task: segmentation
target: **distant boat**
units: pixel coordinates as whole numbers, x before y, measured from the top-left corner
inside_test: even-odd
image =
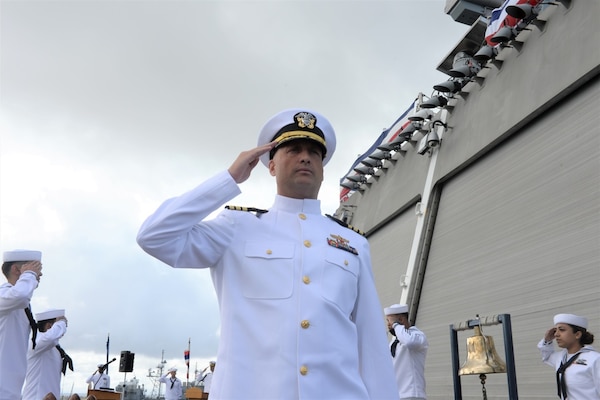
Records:
[[[144,384],[140,385],[138,379],[134,377],[128,381],[119,383],[116,387],[116,392],[123,392],[122,400],[141,400],[150,399],[145,396],[145,391]]]

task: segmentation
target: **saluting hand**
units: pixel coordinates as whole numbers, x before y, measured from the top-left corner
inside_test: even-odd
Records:
[[[41,269],[42,271],[42,265],[40,261],[29,261],[21,266],[20,268],[20,272],[26,271],[29,270],[34,272],[37,276],[38,283],[42,274]]]
[[[233,163],[228,170],[228,171],[237,184],[241,183],[248,179],[252,171],[259,161],[260,156],[270,151],[276,146],[276,142],[274,141],[264,145],[242,152]]]
[[[556,330],[556,327],[552,327],[554,328],[550,328],[545,334],[544,339],[546,342],[550,342],[553,341]]]

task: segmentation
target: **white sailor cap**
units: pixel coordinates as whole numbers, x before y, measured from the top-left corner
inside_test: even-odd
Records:
[[[99,368],[103,367],[106,365],[101,363],[96,366]]]
[[[176,372],[177,370],[177,368],[173,367],[171,368],[170,369],[169,367],[168,372]]]
[[[28,261],[41,261],[42,254],[40,251],[30,250],[16,249],[18,250],[5,251],[3,255],[3,262]]]
[[[63,309],[50,309],[40,313],[35,314],[35,318],[37,321],[41,321],[53,319],[64,316],[65,314],[65,310]]]
[[[209,360],[209,365],[215,365],[216,363],[216,362],[211,360],[210,362]]]
[[[280,112],[269,119],[262,128],[258,140],[258,146],[264,145],[273,141],[277,141],[277,145],[271,152],[263,154],[260,158],[261,162],[268,167],[269,162],[278,146],[289,141],[301,139],[317,141],[323,148],[323,165],[327,164],[334,152],[336,147],[336,139],[334,129],[328,120],[319,113],[305,109],[288,109]]]
[[[394,304],[390,306],[385,308],[384,307],[384,311],[385,315],[392,315],[399,314],[408,313],[408,305],[404,304]]]
[[[586,329],[588,328],[588,319],[584,317],[571,314],[558,314],[554,316],[554,324],[563,323],[580,327]]]

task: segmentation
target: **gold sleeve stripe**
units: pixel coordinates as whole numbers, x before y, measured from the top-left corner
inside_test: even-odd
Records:
[[[224,207],[226,208],[225,209],[237,211],[254,212],[258,214],[268,213],[268,210],[255,208],[256,207],[250,207],[238,206],[228,205]]]

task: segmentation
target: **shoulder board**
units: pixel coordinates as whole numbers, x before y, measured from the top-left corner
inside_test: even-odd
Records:
[[[352,226],[337,218],[331,215],[327,214],[325,214],[326,216],[340,225],[347,228],[352,230],[357,233],[363,236],[365,236],[365,232],[364,232],[357,228]]]
[[[257,215],[263,214],[268,212],[268,210],[255,208],[253,207],[248,207],[236,206],[228,205],[224,207],[226,208],[225,209],[237,211],[253,212]]]

